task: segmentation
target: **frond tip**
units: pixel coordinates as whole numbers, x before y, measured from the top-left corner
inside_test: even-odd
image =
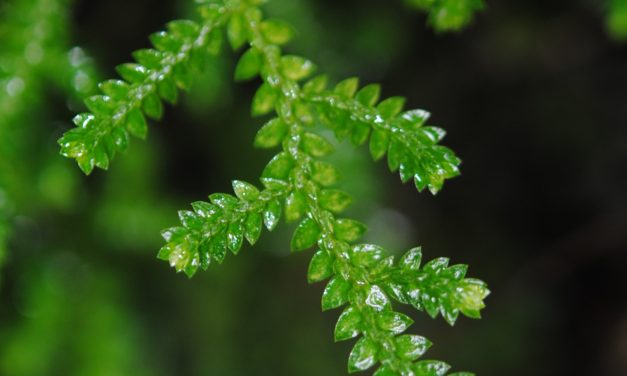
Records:
[[[117,66],[117,70],[123,80],[108,80],[99,84],[102,95],[92,96],[84,102],[90,112],[78,115],[74,119],[75,128],[65,133],[58,142],[61,147],[61,155],[75,159],[83,172],[89,174],[97,167],[106,170],[117,152],[126,151],[131,135],[144,140],[148,131],[147,118],[158,120],[163,116],[163,101],[176,104],[179,89],[188,89],[192,82],[192,72],[202,68],[205,54],[217,52],[221,38],[221,25],[229,9],[225,6],[219,7],[207,7],[200,13],[204,16],[202,24],[186,20],[172,21],[167,26],[167,30],[151,34],[150,39],[154,48],[135,51],[134,56],[136,63],[128,63]]]

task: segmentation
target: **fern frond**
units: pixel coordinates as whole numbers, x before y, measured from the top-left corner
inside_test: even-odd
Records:
[[[287,194],[286,187],[276,186],[259,191],[254,185],[241,181],[233,181],[235,196],[224,193],[213,194],[209,197],[210,202],[200,201],[192,204],[193,211],[180,211],[179,216],[182,226],[165,230],[161,233],[167,243],[160,251],[158,257],[169,262],[178,271],[183,271],[191,278],[199,268],[206,270],[212,261],[222,263],[228,251],[238,255],[245,238],[252,246],[256,243],[261,233],[263,225],[270,231],[274,229],[278,223],[283,209],[283,202]]]
[[[346,306],[337,323],[334,337],[339,342],[360,336],[349,356],[348,372],[363,371],[380,364],[374,375],[445,375],[450,368],[446,363],[432,360],[418,360],[432,344],[422,336],[402,334],[413,323],[410,318],[392,309],[392,298],[435,316],[440,312],[451,325],[460,313],[476,318],[489,292],[483,282],[465,278],[466,266],[447,267],[447,259],[437,259],[420,268],[421,252],[417,249],[410,250],[397,264],[385,249],[376,245],[356,244],[366,230],[366,226],[357,221],[339,216],[351,202],[347,193],[332,188],[338,178],[336,167],[320,159],[333,151],[332,145],[314,126],[317,120],[333,130],[338,139],[349,139],[355,144],[362,144],[370,138],[371,153],[377,160],[387,152],[391,170],[399,169],[403,180],[415,179],[419,190],[428,187],[434,193],[440,189],[444,180],[457,175],[459,161],[450,150],[438,145],[444,134],[441,129],[423,126],[429,114],[423,111],[402,112],[403,100],[398,98],[387,99],[375,107],[379,94],[378,86],[367,86],[358,92],[358,80],[344,80],[331,91],[326,90],[325,77],[317,78],[301,87],[301,82],[314,74],[315,65],[306,58],[282,54],[280,46],[291,38],[292,28],[281,22],[263,19],[261,10],[257,6],[261,1],[232,1],[245,6],[232,14],[226,26],[231,44],[236,50],[249,42],[236,68],[235,77],[239,80],[260,76],[263,82],[252,100],[252,115],[259,116],[274,112],[278,115],[261,127],[255,139],[255,145],[264,148],[281,147],[281,151],[266,166],[261,176],[262,191],[247,183],[234,182],[236,197],[225,194],[211,195],[210,201],[193,204],[194,211],[180,212],[182,226],[166,230],[163,235],[167,243],[158,255],[178,270],[193,275],[199,267],[206,268],[211,260],[222,262],[228,250],[237,254],[245,236],[252,245],[260,233],[264,216],[271,219],[266,225],[270,231],[276,224],[282,210],[287,221],[300,221],[291,239],[291,251],[296,252],[317,248],[309,267],[308,279],[311,283],[330,279],[322,296],[322,310],[328,310]],[[253,236],[246,236],[249,227]]]
[[[369,139],[369,149],[373,159],[377,160],[388,154],[388,165],[391,171],[399,171],[402,182],[414,181],[417,189],[421,191],[428,187],[433,194],[440,191],[445,180],[459,175],[460,160],[452,150],[439,144],[446,134],[441,128],[425,125],[431,114],[423,110],[416,109],[402,112],[405,101],[402,97],[388,98],[377,105],[380,89],[378,85],[368,85],[357,92],[358,81],[355,77],[339,83],[333,90],[325,90],[319,93],[306,95],[303,98],[317,106],[322,123],[334,131],[339,140],[349,138],[354,145],[361,145]],[[317,84],[319,90],[324,86]]]
[[[472,21],[475,12],[482,10],[485,5],[484,0],[406,0],[406,4],[419,9],[428,13],[428,20],[432,27],[437,31],[457,31],[465,27]]]
[[[229,3],[224,5],[211,4],[200,7],[201,23],[186,20],[172,21],[167,26],[167,30],[151,34],[150,39],[154,48],[138,50],[133,55],[137,62],[118,65],[117,70],[123,80],[109,80],[98,84],[102,94],[88,98],[85,103],[90,112],[77,115],[73,121],[77,127],[65,133],[59,141],[62,155],[75,159],[84,173],[90,174],[95,167],[107,169],[116,153],[126,150],[131,135],[143,139],[147,136],[148,128],[146,118],[159,120],[163,113],[163,101],[176,104],[179,89],[188,89],[192,83],[194,71],[202,68],[205,54],[217,53],[220,47],[222,26],[228,19],[235,6]]]

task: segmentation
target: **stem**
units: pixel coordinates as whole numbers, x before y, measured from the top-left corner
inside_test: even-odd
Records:
[[[294,105],[303,98],[300,87],[297,82],[292,81],[283,75],[280,68],[281,51],[278,47],[267,43],[262,34],[259,24],[261,17],[258,9],[251,9],[245,13],[250,33],[250,47],[260,52],[263,58],[265,71],[261,78],[279,92],[280,97],[276,112],[289,127],[288,140],[284,145],[284,149],[297,162],[293,179],[294,188],[302,192],[308,200],[308,216],[315,221],[321,231],[321,248],[330,253],[340,264],[340,269],[347,273],[341,277],[347,277],[356,292],[355,299],[351,299],[352,306],[359,311],[366,322],[367,330],[363,333],[366,338],[378,344],[379,351],[387,354],[381,358],[395,371],[404,374],[411,371],[411,362],[397,357],[393,336],[379,328],[372,308],[366,305],[364,296],[374,284],[369,280],[365,271],[352,265],[349,258],[350,244],[337,239],[334,234],[334,228],[335,216],[330,212],[322,209],[319,205],[320,187],[309,179],[311,157],[300,151],[300,144],[303,132],[303,126],[294,114]]]

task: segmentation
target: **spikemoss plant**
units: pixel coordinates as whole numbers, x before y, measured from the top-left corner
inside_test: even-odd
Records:
[[[244,50],[234,72],[237,81],[261,78],[262,83],[252,100],[252,116],[271,116],[259,130],[253,144],[260,148],[277,148],[278,152],[261,173],[259,186],[243,181],[233,181],[234,194],[214,193],[207,200],[192,203],[192,210],[179,211],[180,225],[163,231],[165,243],[157,255],[178,271],[191,276],[225,260],[228,253],[237,254],[246,242],[254,246],[265,227],[269,232],[276,228],[281,218],[298,224],[291,240],[291,251],[298,252],[314,249],[307,277],[310,283],[328,281],[321,300],[322,310],[342,308],[334,333],[336,342],[358,338],[348,358],[348,372],[362,371],[378,366],[374,375],[445,375],[450,367],[442,361],[420,359],[432,343],[427,338],[405,332],[412,323],[412,318],[394,310],[392,302],[410,305],[434,318],[440,315],[452,325],[461,314],[478,319],[489,291],[482,281],[466,277],[466,265],[450,265],[447,258],[437,258],[425,263],[419,246],[410,250],[397,260],[379,245],[358,243],[367,226],[340,215],[350,205],[351,196],[335,187],[341,173],[324,158],[334,150],[326,135],[357,145],[367,144],[374,160],[386,157],[390,170],[398,171],[403,182],[412,181],[419,191],[427,190],[436,195],[446,180],[458,175],[460,161],[451,150],[440,144],[445,134],[442,129],[426,125],[430,114],[422,110],[404,110],[404,98],[394,97],[380,101],[380,86],[372,84],[361,87],[357,78],[348,78],[331,87],[325,75],[312,78],[316,65],[305,57],[282,54],[281,47],[293,38],[294,29],[284,21],[264,18],[260,7],[262,0],[203,1],[199,9],[200,23],[184,20],[170,22],[166,30],[150,36],[154,48],[139,50],[134,55],[136,62],[119,66],[118,71],[124,80],[110,80],[99,84],[103,94],[91,97],[85,102],[90,112],[75,117],[76,126],[59,140],[64,156],[75,158],[85,174],[97,167],[106,169],[116,154],[128,147],[130,135],[145,139],[148,128],[146,118],[159,119],[164,111],[162,101],[176,103],[179,89],[188,88],[207,54],[219,53],[224,33],[233,50]]]

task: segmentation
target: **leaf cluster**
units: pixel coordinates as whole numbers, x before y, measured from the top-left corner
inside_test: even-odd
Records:
[[[440,314],[452,325],[460,313],[477,319],[489,292],[484,282],[466,277],[466,265],[449,266],[446,258],[435,259],[421,266],[422,252],[418,247],[410,250],[398,261],[379,245],[358,243],[368,228],[359,221],[341,216],[352,200],[349,194],[336,188],[341,172],[325,158],[335,150],[329,136],[358,146],[367,144],[373,159],[378,160],[386,156],[390,170],[398,171],[403,182],[413,181],[419,191],[427,189],[436,195],[447,179],[458,176],[460,161],[450,149],[439,144],[446,133],[442,129],[426,125],[429,114],[422,110],[404,110],[405,100],[399,96],[380,100],[380,85],[373,84],[360,87],[358,78],[350,78],[330,86],[325,75],[313,77],[317,66],[307,58],[283,53],[282,48],[294,35],[294,29],[284,21],[263,18],[260,0],[205,1],[199,10],[204,20],[200,25],[186,20],[170,24],[168,31],[151,38],[156,49],[135,54],[138,64],[124,65],[118,69],[126,81],[108,81],[100,85],[104,95],[90,98],[86,103],[91,113],[76,116],[79,127],[67,133],[60,141],[63,153],[76,159],[87,174],[95,167],[106,168],[114,153],[126,147],[129,132],[143,138],[146,128],[145,116],[159,118],[162,112],[161,100],[176,101],[175,88],[184,88],[194,56],[217,52],[223,33],[232,48],[242,54],[233,74],[237,81],[261,79],[261,83],[252,100],[251,114],[256,117],[272,115],[257,132],[254,143],[257,148],[279,149],[260,174],[260,187],[240,180],[233,182],[233,193],[210,194],[208,201],[193,202],[192,209],[179,211],[180,225],[164,230],[162,234],[166,243],[157,256],[190,277],[214,263],[222,263],[228,253],[238,254],[246,241],[254,246],[265,227],[269,232],[276,228],[281,218],[297,224],[290,243],[293,253],[315,249],[308,271],[308,282],[313,283],[328,280],[321,302],[322,310],[328,310],[344,307],[335,329],[336,342],[359,337],[349,356],[348,372],[364,371],[378,364],[375,375],[445,375],[450,368],[445,362],[419,359],[431,345],[425,337],[404,333],[413,322],[411,318],[394,310],[392,301],[409,305],[434,317]]]
[[[125,151],[130,141],[130,135],[144,140],[148,132],[147,119],[159,120],[163,114],[163,101],[174,104],[178,101],[179,90],[189,89],[193,79],[193,72],[201,68],[207,54],[216,53],[220,46],[222,35],[221,25],[229,10],[226,5],[222,7],[205,7],[201,9],[202,23],[185,20],[172,21],[167,26],[167,30],[154,33],[149,37],[154,48],[142,49],[134,52],[133,56],[137,62],[118,65],[117,70],[122,79],[107,80],[98,85],[102,94],[90,97],[84,102],[89,112],[78,115],[72,120],[77,127],[65,133],[59,141],[62,155],[75,159],[82,171],[89,175],[95,167],[107,170],[116,153]]]

